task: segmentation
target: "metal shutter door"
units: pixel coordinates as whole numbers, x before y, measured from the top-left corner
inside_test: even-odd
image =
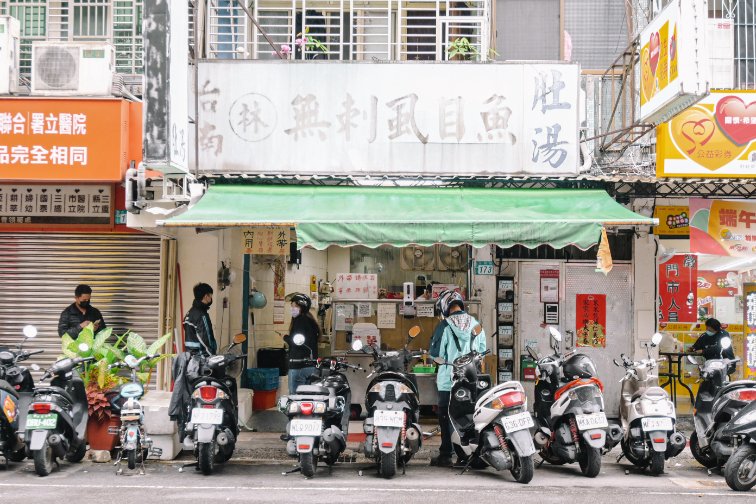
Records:
[[[101,311],[108,326],[119,334],[129,328],[151,342],[157,337],[159,326],[160,244],[160,238],[148,235],[128,234],[84,234],[2,233],[0,240],[0,346],[15,345],[21,341],[23,325],[34,324],[39,332],[36,340],[27,344],[27,349],[44,349],[44,353],[26,362],[35,362],[45,368],[60,355],[60,339],[57,333],[57,325],[61,312],[74,301],[74,288],[81,283],[88,284],[93,288],[92,305]]]

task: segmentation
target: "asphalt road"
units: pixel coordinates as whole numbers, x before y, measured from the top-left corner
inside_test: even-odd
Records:
[[[583,503],[614,502],[623,504],[665,502],[685,503],[690,502],[756,502],[756,491],[741,493],[730,491],[720,474],[707,475],[707,471],[686,459],[671,461],[665,474],[657,477],[650,476],[624,462],[617,464],[611,454],[604,457],[601,474],[595,480],[582,477],[576,464],[558,467],[545,465],[537,470],[533,481],[527,485],[516,484],[508,473],[497,473],[490,469],[459,475],[459,470],[432,468],[420,461],[410,464],[405,475],[398,474],[393,480],[381,480],[373,467],[363,463],[339,464],[330,471],[327,467],[320,467],[314,478],[308,480],[298,474],[282,475],[292,464],[236,459],[220,467],[213,475],[203,476],[191,468],[179,473],[179,463],[147,462],[145,475],[115,475],[113,464],[97,464],[90,462],[71,464],[64,462],[49,477],[37,477],[30,461],[11,465],[7,470],[0,470],[0,500],[11,503],[20,502],[91,502],[121,504],[169,502],[249,502],[284,503],[385,502],[418,503],[467,501],[477,503],[494,502]]]

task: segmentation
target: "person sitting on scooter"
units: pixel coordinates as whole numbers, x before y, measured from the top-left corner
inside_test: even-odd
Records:
[[[730,337],[729,333],[725,330],[723,330],[721,324],[717,319],[709,318],[705,323],[706,331],[697,340],[690,349],[691,352],[701,351],[703,356],[707,360],[724,358],[729,359],[735,359],[734,351],[731,346],[723,351],[721,344],[722,338]],[[728,370],[728,374],[734,372],[735,364],[731,364]]]
[[[445,320],[439,325],[444,327],[439,331],[440,341],[431,341],[431,357],[440,357],[449,363],[453,362],[456,358],[469,352],[472,335],[472,330],[480,323],[473,317],[466,313],[463,298],[458,292],[448,290],[440,293],[436,306]],[[441,434],[441,444],[438,455],[431,459],[431,466],[451,467],[453,447],[451,438],[453,429],[449,415],[450,396],[452,384],[452,366],[444,365],[439,367],[437,375],[439,425]],[[481,331],[475,341],[475,349],[482,354],[486,349],[486,341],[485,332]],[[437,338],[435,332],[432,340]]]
[[[284,341],[289,346],[288,355],[289,361],[288,381],[289,395],[295,394],[297,386],[307,384],[309,378],[315,371],[315,367],[298,362],[291,362],[291,360],[312,359],[318,359],[318,342],[321,331],[317,321],[310,311],[312,303],[308,295],[297,293],[290,297],[292,317],[288,334],[283,337]],[[306,341],[300,346],[293,344],[292,337],[297,334],[302,334]]]

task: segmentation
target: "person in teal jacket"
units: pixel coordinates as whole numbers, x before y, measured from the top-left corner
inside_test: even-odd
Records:
[[[437,343],[438,356],[450,363],[460,356],[469,353],[471,349],[472,331],[479,323],[475,318],[465,312],[464,302],[460,294],[454,291],[445,291],[440,294],[436,305],[444,318],[443,331],[433,335],[436,340],[440,335],[440,343]],[[453,429],[449,416],[449,407],[452,382],[452,366],[444,365],[439,367],[437,375],[439,425],[441,434],[441,444],[438,455],[431,459],[431,466],[451,467],[453,447],[451,439]],[[481,330],[473,343],[474,349],[482,354],[486,349],[486,341],[485,332]]]

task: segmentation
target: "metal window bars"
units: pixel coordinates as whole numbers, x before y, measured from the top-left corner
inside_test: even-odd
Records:
[[[448,60],[451,45],[455,42],[465,49],[453,59],[488,60],[490,11],[490,0],[451,1],[447,0],[424,0],[408,2],[401,0],[257,0],[250,7],[251,13],[274,42],[285,49],[291,59],[370,60]],[[235,0],[207,0],[205,46],[207,57],[222,59],[276,59],[275,53]],[[308,37],[311,43],[302,43],[302,37]],[[460,43],[462,38],[467,39],[467,44]]]

